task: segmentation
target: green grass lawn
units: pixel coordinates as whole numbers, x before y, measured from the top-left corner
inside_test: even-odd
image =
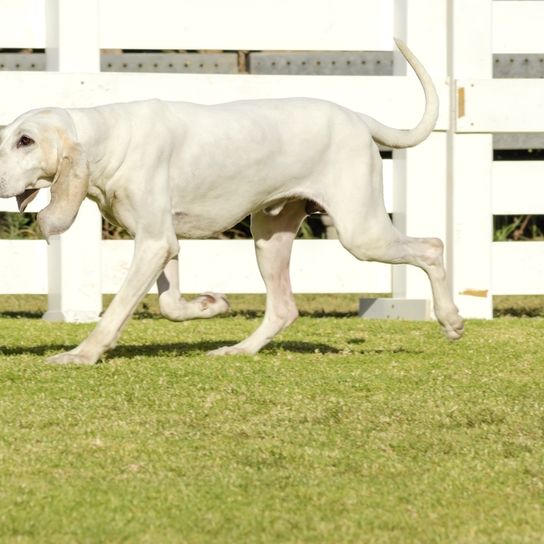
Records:
[[[435,323],[364,321],[354,316],[357,300],[352,297],[301,297],[302,317],[259,355],[210,358],[205,351],[240,340],[258,324],[263,297],[234,297],[235,313],[229,317],[178,324],[155,318],[155,302],[148,298],[116,347],[102,364],[90,367],[44,365],[45,356],[74,346],[91,330],[91,325],[50,324],[39,319],[44,300],[0,299],[1,352],[0,361],[0,542],[299,543],[544,543],[544,318],[501,317],[489,322],[469,320],[463,340],[448,344]],[[512,304],[504,301],[500,315],[508,314]]]

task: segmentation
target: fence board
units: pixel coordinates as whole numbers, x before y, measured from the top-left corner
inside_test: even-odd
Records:
[[[46,37],[45,20],[45,0],[2,0],[1,5],[0,28],[0,48],[45,48]]]
[[[38,194],[35,199],[28,206],[25,212],[30,213],[37,212],[44,208],[49,203],[50,199],[50,193],[49,189],[42,189]],[[17,202],[15,198],[9,198],[7,199],[0,199],[0,212],[18,212]]]
[[[330,240],[297,240],[293,251],[292,272],[294,291],[299,293],[312,292],[390,292],[391,280],[391,267],[380,263],[361,263],[347,253],[338,242]],[[211,290],[235,293],[260,293],[264,291],[257,269],[251,241],[234,241],[213,240],[209,241],[182,241],[180,257],[182,290],[189,293]],[[544,242],[494,242],[492,246],[493,272],[492,288],[495,295],[520,294],[544,294]],[[0,294],[47,294],[47,247],[45,241],[0,240],[0,257],[4,265],[0,271]],[[132,241],[103,241],[102,288],[104,293],[113,293],[118,290],[129,266],[132,253]]]
[[[379,263],[363,263],[354,258],[336,240],[295,240],[291,265],[291,274],[294,293],[388,293],[391,288],[391,266]],[[210,290],[229,293],[264,293],[264,286],[257,267],[252,240],[182,240],[180,244],[180,283],[183,292],[196,293]],[[42,240],[0,240],[0,258],[4,264],[0,271],[0,294],[46,294],[48,287],[47,244]],[[102,293],[117,293],[125,277],[132,258],[133,242],[125,240],[102,241]],[[154,286],[151,292],[157,292]]]
[[[147,49],[163,50],[167,49],[272,50],[392,50],[393,0],[341,0],[321,2],[310,0],[280,0],[264,2],[249,0],[210,0],[203,2],[192,0],[117,0],[100,2],[100,44],[102,48]],[[46,40],[45,31],[45,0],[2,0],[2,16],[0,20],[0,47],[21,48],[44,48]]]
[[[0,87],[2,91],[2,100],[0,104],[0,124],[10,123],[16,115],[31,109],[46,106],[79,107],[93,106],[103,103],[120,102],[152,98],[196,102],[210,104],[241,99],[295,97],[305,96],[334,101],[351,109],[373,115],[386,124],[400,128],[410,128],[418,122],[425,102],[417,80],[400,76],[379,78],[370,76],[290,76],[195,74],[145,74],[123,73],[75,74],[24,72],[0,72]],[[448,113],[443,107],[437,128],[446,130]],[[447,88],[445,84],[438,87],[445,104],[447,99]]]
[[[492,168],[492,206],[493,214],[498,215],[533,214],[544,214],[544,161],[494,161]]]
[[[2,265],[0,269],[0,294],[46,294],[48,289],[47,243],[43,240],[0,240],[0,261]]]
[[[544,1],[512,1],[493,1],[493,53],[544,53],[544,35],[542,31],[542,23],[544,19]]]
[[[457,119],[457,131],[464,133],[528,132],[542,132],[544,127],[544,79],[467,79],[457,81],[457,89],[464,89],[464,114]]]
[[[299,293],[326,293],[389,292],[391,288],[391,279],[390,266],[379,263],[363,263],[352,257],[336,240],[295,240],[291,263],[291,272],[293,291]],[[230,293],[264,293],[264,286],[257,267],[252,240],[182,240],[180,244],[180,284],[183,292],[201,292],[209,290]],[[103,259],[102,288],[105,293],[117,292],[125,276],[132,257],[132,241],[104,241],[103,246]]]
[[[311,0],[281,0],[256,2],[252,0],[214,0],[203,2],[184,0],[173,2],[169,0],[117,0],[101,3],[100,42],[103,48],[157,49],[299,50],[392,50],[393,11],[392,0],[342,0],[318,2]]]
[[[544,294],[544,242],[494,242],[492,246],[492,258],[493,268],[492,289],[494,295],[529,295]]]

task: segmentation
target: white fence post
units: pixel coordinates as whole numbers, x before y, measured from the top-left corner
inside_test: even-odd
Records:
[[[393,151],[394,192],[393,197],[393,220],[396,227],[409,236],[424,237],[438,237],[445,241],[446,233],[447,143],[446,133],[434,131],[426,141],[414,148]],[[394,34],[405,41],[422,62],[438,87],[444,84],[447,74],[447,57],[445,29],[447,25],[447,6],[445,0],[395,0]],[[413,300],[433,300],[428,279],[423,271],[410,265],[393,266],[392,297]],[[415,78],[415,74],[398,51],[394,51],[394,73]],[[427,312],[430,305],[420,305],[416,316],[422,319],[430,318]],[[409,104],[416,111],[423,109],[421,104]],[[439,108],[447,111],[449,105],[442,103]]]
[[[442,126],[442,132],[434,131],[425,142],[412,149],[393,150],[393,222],[400,231],[410,236],[446,238],[447,154],[447,135]],[[394,0],[394,35],[407,43],[431,75],[437,87],[443,86],[447,76],[447,52],[446,47],[447,7],[446,0]],[[403,319],[429,319],[431,315],[431,305],[432,295],[428,278],[423,271],[412,266],[397,265],[392,267],[392,299],[375,299],[371,301],[361,300],[360,312],[362,316]],[[417,78],[398,50],[394,51],[394,74]],[[422,98],[420,103],[406,103],[405,107],[414,111],[414,126],[423,112],[424,102]],[[448,112],[449,103],[441,103],[440,108]]]
[[[52,237],[48,251],[48,310],[43,317],[48,320],[55,321],[85,322],[98,320],[102,308],[100,251],[101,243],[101,217],[96,205],[89,200],[85,200],[80,208],[76,221],[64,235]],[[62,72],[100,72],[100,56],[98,18],[98,0],[46,0],[46,59],[47,69]]]
[[[449,220],[449,265],[454,298],[463,316],[469,318],[492,318],[492,279],[491,275],[492,255],[492,134],[462,134],[457,132],[457,122],[471,106],[470,102],[465,105],[465,90],[455,81],[464,78],[492,79],[492,0],[448,0],[448,47],[449,51],[448,68],[451,84],[452,117],[448,134]]]

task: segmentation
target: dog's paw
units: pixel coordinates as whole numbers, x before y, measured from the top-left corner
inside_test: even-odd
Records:
[[[457,314],[453,319],[449,320],[443,324],[444,333],[447,339],[452,341],[459,340],[463,336],[464,332],[464,321],[461,316]]]
[[[464,319],[459,315],[458,308],[453,303],[443,306],[439,306],[435,305],[434,311],[436,318],[443,328],[444,334],[448,340],[454,341],[459,339],[463,336],[464,330]]]
[[[78,353],[73,351],[61,353],[48,357],[45,362],[48,364],[63,365],[68,365],[72,364],[77,365],[92,365],[96,363],[96,358],[91,357],[82,353]]]
[[[228,312],[230,309],[230,304],[226,296],[220,293],[204,292],[193,301],[200,306],[200,309],[204,317],[213,317],[213,316]]]

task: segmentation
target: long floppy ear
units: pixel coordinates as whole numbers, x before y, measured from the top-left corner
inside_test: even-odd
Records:
[[[38,213],[37,220],[45,239],[49,242],[50,236],[62,234],[71,226],[77,215],[80,206],[87,194],[89,179],[88,163],[80,145],[76,143],[70,143],[64,150],[55,177],[51,186],[51,199],[49,205]]]

